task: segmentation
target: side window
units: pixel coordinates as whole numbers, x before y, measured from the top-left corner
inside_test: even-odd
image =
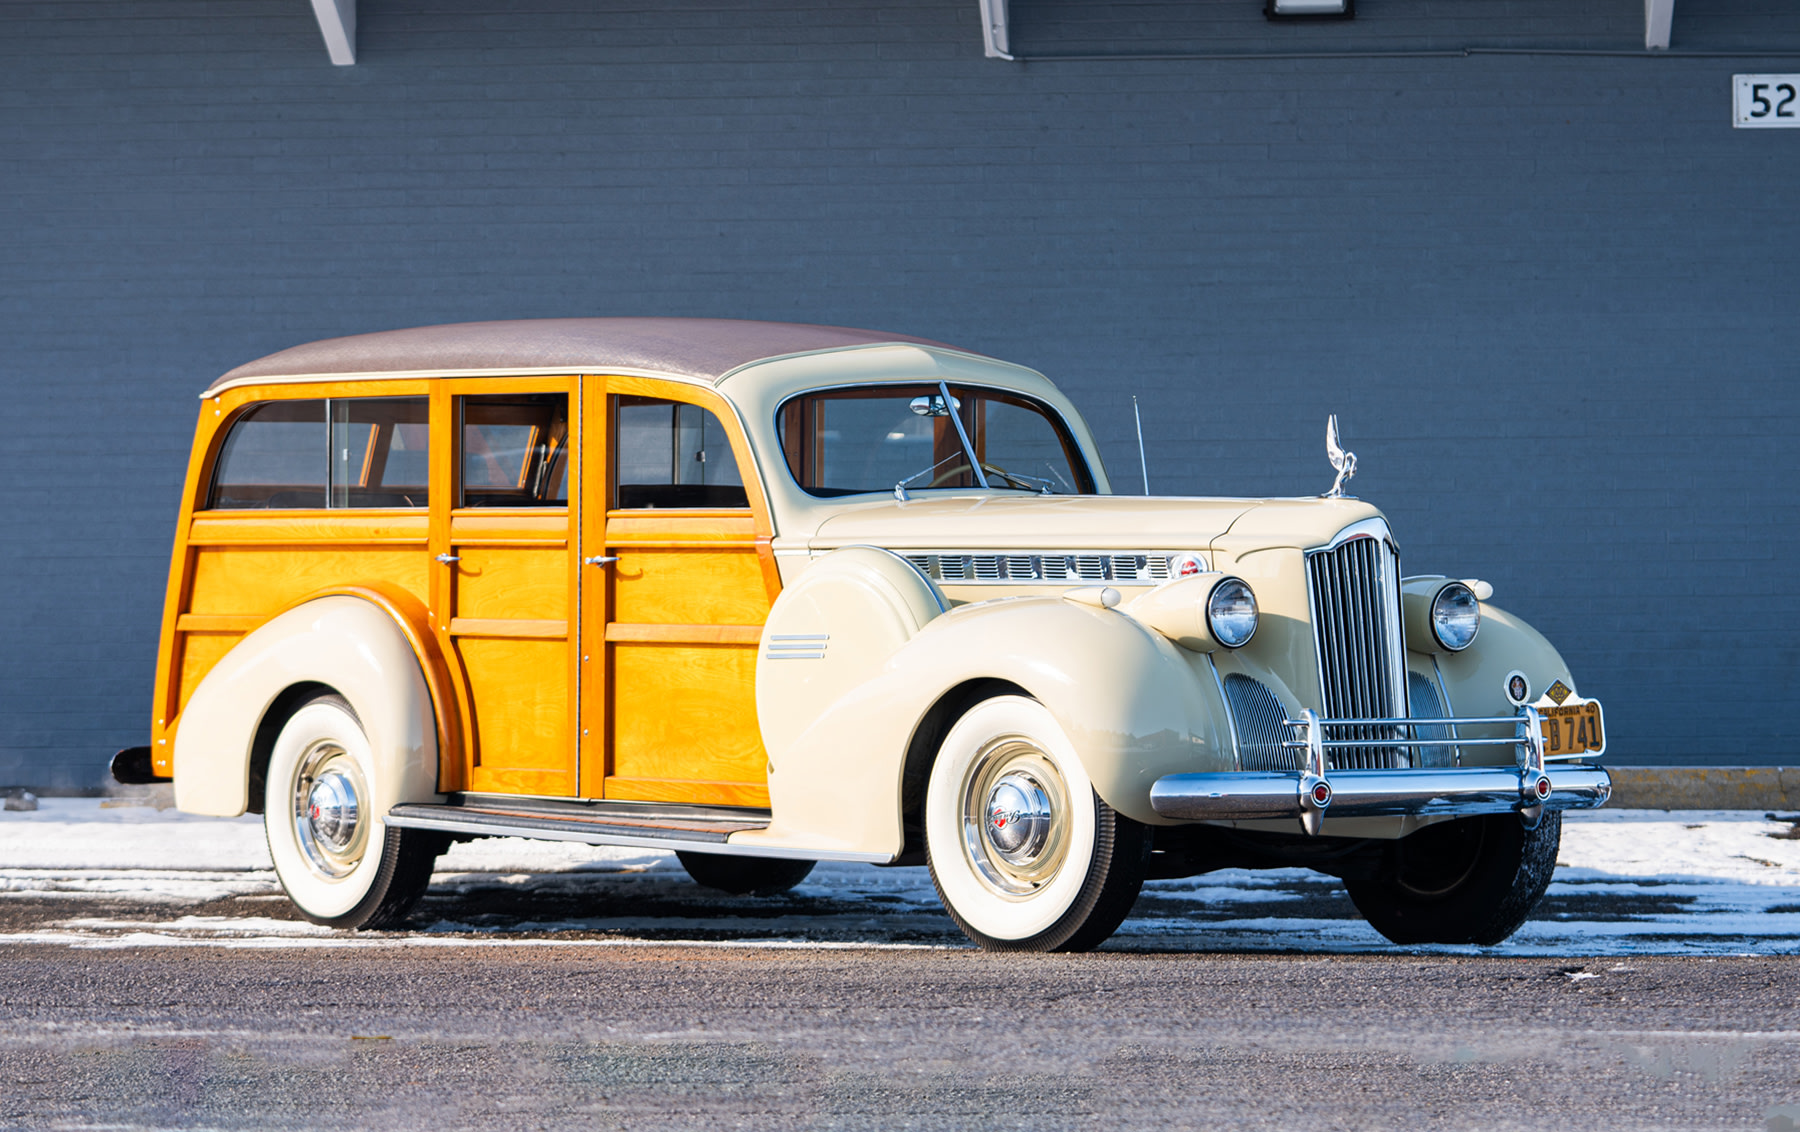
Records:
[[[428,398],[410,398],[331,399],[331,508],[416,508],[428,506]]]
[[[461,398],[461,506],[470,508],[567,507],[568,497],[568,399],[566,393],[546,394],[471,396]]]
[[[272,402],[254,407],[234,421],[217,463],[207,505],[213,509],[420,508],[427,506],[428,400],[423,397],[324,399]]]
[[[724,426],[713,413],[696,405],[645,397],[619,396],[614,398],[614,463],[615,507],[622,509],[676,508],[744,508],[750,505]]]
[[[214,509],[319,508],[326,506],[326,402],[320,399],[265,403],[246,411],[232,426],[217,461],[207,506]]]

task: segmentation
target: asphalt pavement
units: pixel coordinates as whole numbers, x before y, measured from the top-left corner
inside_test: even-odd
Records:
[[[944,1128],[1744,1128],[1796,1132],[1800,1121],[1800,825],[1739,814],[1603,813],[1568,832],[1556,883],[1525,929],[1501,948],[1393,948],[1366,927],[1335,880],[1298,869],[1152,882],[1123,930],[1099,952],[1082,956],[993,956],[969,947],[937,904],[924,869],[823,866],[792,894],[734,898],[696,887],[666,854],[493,840],[455,848],[405,931],[338,933],[297,919],[257,851],[255,821],[207,823],[170,814],[51,809],[0,821],[0,1128],[99,1129]]]

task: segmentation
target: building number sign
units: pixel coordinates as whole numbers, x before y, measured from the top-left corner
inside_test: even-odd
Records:
[[[1734,74],[1734,127],[1739,128],[1800,128],[1800,74]]]

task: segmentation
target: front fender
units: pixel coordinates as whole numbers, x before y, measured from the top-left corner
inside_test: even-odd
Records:
[[[1551,684],[1561,679],[1569,688],[1580,691],[1560,654],[1541,633],[1517,616],[1483,602],[1481,626],[1474,642],[1461,653],[1444,653],[1435,657],[1453,717],[1510,716],[1516,711],[1505,691],[1506,677],[1515,670],[1524,673],[1530,685],[1529,700],[1537,701]],[[1514,761],[1513,751],[1503,748],[1465,748],[1464,762],[1506,764]],[[1468,735],[1501,735],[1505,728],[1468,728]]]
[[[350,596],[328,596],[306,602],[271,619],[234,646],[202,680],[180,715],[174,746],[174,784],[177,807],[185,812],[234,817],[247,810],[250,762],[258,726],[281,693],[299,683],[325,684],[345,697],[361,721],[376,759],[372,801],[379,815],[401,801],[429,801],[437,798],[438,736],[432,701],[417,654],[392,616],[372,601]]]
[[[910,740],[934,703],[970,681],[999,680],[1016,685],[1044,703],[1067,733],[1103,801],[1135,820],[1166,825],[1149,804],[1149,787],[1164,774],[1233,768],[1230,730],[1204,658],[1190,656],[1121,613],[1049,597],[980,602],[937,617],[891,657],[878,673],[828,706],[774,762],[769,782],[774,824],[758,839],[898,856],[904,845],[901,806],[902,776]]]

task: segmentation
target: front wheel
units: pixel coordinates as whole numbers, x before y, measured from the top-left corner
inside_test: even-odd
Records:
[[[1036,700],[1006,695],[984,701],[971,708],[947,733],[928,779],[924,818],[927,858],[934,884],[946,909],[964,933],[984,948],[997,951],[1079,951],[1092,949],[1111,935],[1129,912],[1144,879],[1151,841],[1148,828],[1114,811],[1098,797],[1074,749],[1050,712]]]
[[[359,721],[347,701],[335,694],[324,694],[305,703],[288,718],[274,743],[266,778],[263,824],[277,874],[292,903],[309,921],[334,927],[380,929],[399,925],[427,887],[436,858],[446,845],[442,833],[390,828],[373,812],[371,785],[375,771],[372,751]]]
[[[1432,824],[1390,845],[1375,879],[1347,880],[1345,885],[1354,904],[1376,930],[1396,944],[1499,944],[1518,930],[1550,884],[1560,843],[1561,813],[1545,813],[1536,828],[1527,829],[1515,814],[1497,814]]]

